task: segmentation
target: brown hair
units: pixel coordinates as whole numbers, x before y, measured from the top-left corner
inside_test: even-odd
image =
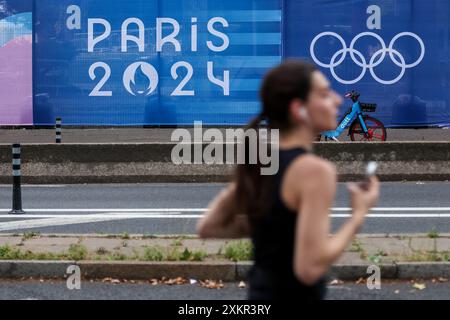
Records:
[[[270,129],[279,129],[281,133],[288,131],[293,127],[289,114],[289,109],[291,102],[295,99],[300,99],[307,102],[311,87],[311,83],[312,75],[317,69],[310,63],[303,61],[296,61],[292,60],[283,63],[270,71],[265,77],[260,92],[263,108],[261,114],[257,116],[246,126],[245,130],[252,129],[258,130],[262,121],[265,120]],[[254,222],[263,215],[270,206],[272,197],[271,190],[271,185],[273,176],[265,176],[261,175],[262,163],[251,164],[246,161],[236,167],[234,181],[236,182],[235,201],[237,211],[249,215],[250,221]],[[249,149],[248,140],[245,140],[245,153],[248,154]]]

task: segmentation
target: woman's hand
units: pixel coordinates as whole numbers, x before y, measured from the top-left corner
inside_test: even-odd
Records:
[[[351,204],[353,211],[353,217],[361,226],[370,209],[375,206],[378,201],[379,197],[380,184],[377,177],[373,176],[374,177],[370,177],[368,182],[363,184],[351,183],[348,184],[348,188],[350,192],[351,196]]]

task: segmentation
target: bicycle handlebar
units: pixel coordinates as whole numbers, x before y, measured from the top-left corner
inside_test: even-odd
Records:
[[[354,102],[356,103],[358,100],[360,96],[361,95],[357,92],[353,90],[354,91],[350,91],[352,92],[346,94],[345,97],[345,98],[349,98]]]

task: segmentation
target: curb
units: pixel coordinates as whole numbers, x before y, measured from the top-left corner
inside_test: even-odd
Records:
[[[38,277],[47,278],[62,278],[65,274],[69,266],[77,263],[74,261],[0,261],[0,278],[12,278],[33,277],[40,278]]]
[[[164,277],[170,279],[180,277],[190,279],[220,279],[224,281],[233,281],[237,280],[236,273],[236,264],[226,262],[206,263],[202,262],[196,263],[172,262],[154,262],[150,263],[142,262],[116,262],[112,263],[94,262],[81,262],[76,264],[80,267],[82,276],[89,279],[109,278],[139,280],[160,279]]]
[[[436,263],[419,262],[415,263],[403,263],[398,262],[397,265],[397,279],[407,279],[414,278],[416,274],[421,274],[421,277],[426,279],[442,277],[448,279],[450,278],[450,263],[446,262]]]
[[[108,278],[134,280],[143,280],[180,277],[190,279],[211,279],[227,281],[240,281],[245,279],[252,266],[252,262],[241,262],[237,263],[229,262],[130,262],[59,261],[0,261],[0,279],[29,278],[67,278],[67,268],[71,265],[79,266],[83,277],[87,279],[99,279]],[[450,278],[450,263],[446,262],[400,262],[398,263],[380,265],[382,279],[415,279]],[[356,264],[352,265],[340,264],[332,267],[328,275],[331,278],[345,280],[355,280],[368,277],[367,269],[371,264]]]
[[[403,238],[407,237],[418,238],[425,238],[429,239],[428,233],[361,233],[356,235],[356,238],[360,239],[381,238]],[[53,233],[39,233],[39,237],[66,238],[81,238],[104,239],[111,239],[113,236],[106,234],[78,233],[67,233],[63,234]],[[151,238],[158,239],[177,239],[181,237],[185,239],[199,239],[198,234],[154,234]],[[0,233],[0,237],[14,237],[18,235],[18,233]],[[130,239],[137,238],[141,238],[144,236],[141,234],[128,234]],[[450,238],[450,233],[439,233],[439,238]],[[121,234],[116,234],[117,238],[121,238]]]
[[[366,264],[345,264],[333,265],[328,275],[330,278],[344,280],[357,280],[361,278],[366,278],[374,272],[368,273],[368,268],[372,264],[368,263]],[[381,271],[381,275],[382,279],[398,279],[397,274],[397,268],[396,264],[383,264],[378,266]],[[411,278],[421,278],[421,273],[419,269],[417,273],[411,273]]]

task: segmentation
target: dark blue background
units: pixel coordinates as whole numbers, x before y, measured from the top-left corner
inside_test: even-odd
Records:
[[[315,36],[324,31],[336,32],[344,38],[348,46],[353,38],[361,32],[372,31],[380,35],[387,45],[396,34],[406,31],[415,33],[423,39],[427,51],[423,60],[416,68],[407,69],[403,79],[396,84],[384,85],[376,82],[368,71],[362,80],[353,85],[344,85],[333,79],[329,69],[321,69],[333,82],[334,87],[340,94],[354,89],[361,92],[363,101],[378,103],[377,117],[389,126],[408,126],[412,127],[429,126],[446,126],[450,124],[450,1],[438,0],[354,1],[285,1],[285,56],[290,57],[302,57],[311,60],[310,45]],[[395,47],[404,57],[407,63],[413,63],[420,55],[419,45],[411,38],[405,38],[397,41]],[[368,16],[365,11],[369,5],[380,5],[382,14],[382,30],[367,30],[366,23]],[[342,65],[336,68],[336,74],[345,79],[355,79],[362,69],[355,64],[348,55]],[[376,69],[376,74],[383,79],[393,79],[399,74],[400,70],[387,55],[384,60]],[[342,48],[337,41],[328,43],[324,41],[317,44],[317,55],[324,62],[329,62],[336,51]],[[362,38],[357,45],[357,49],[363,53],[367,52],[367,48],[376,44],[376,39]],[[366,60],[370,61],[370,56],[365,54]],[[343,106],[342,113],[347,108]]]
[[[353,85],[344,85],[333,79],[329,69],[324,68],[323,72],[332,80],[334,88],[341,94],[353,89],[361,91],[363,101],[378,103],[379,107],[375,115],[388,126],[450,126],[450,2],[446,0],[399,0],[393,1],[329,0],[254,0],[250,1],[184,0],[151,1],[143,0],[59,0],[35,0],[35,32],[34,117],[36,124],[53,124],[55,116],[62,116],[65,124],[104,125],[156,125],[191,124],[197,120],[209,124],[243,124],[259,111],[258,92],[259,80],[268,69],[283,58],[296,57],[311,59],[309,51],[312,38],[324,31],[332,31],[341,35],[348,45],[357,34],[366,31],[367,7],[372,4],[379,5],[382,11],[382,29],[373,31],[381,36],[387,45],[396,34],[405,31],[414,32],[424,40],[426,51],[423,61],[415,68],[407,69],[403,78],[396,84],[384,85],[375,81],[368,72],[362,80]],[[184,51],[176,54],[168,45],[159,56],[152,47],[143,54],[131,50],[127,55],[116,51],[121,42],[117,39],[110,44],[103,45],[105,51],[87,54],[86,24],[88,18],[105,18],[111,22],[113,31],[120,30],[121,23],[128,17],[140,17],[149,29],[154,27],[156,17],[171,17],[183,22],[182,27],[182,43],[189,40],[189,19],[193,16],[201,16],[200,11],[210,12],[203,17],[221,15],[229,19],[230,10],[249,10],[245,21],[232,21],[227,34],[252,33],[260,36],[254,44],[241,42],[218,54],[208,51],[203,43],[199,43],[199,52]],[[160,71],[160,84],[158,93],[149,97],[135,97],[128,94],[122,86],[122,72],[130,63],[142,60],[150,62]],[[169,93],[179,83],[170,78],[170,65],[181,59],[196,65],[194,78],[186,89],[196,89],[197,97],[170,97]],[[101,98],[87,96],[95,84],[88,76],[89,65],[98,60],[110,64],[113,74],[105,89],[114,91],[113,97]],[[231,71],[231,97],[223,97],[219,88],[205,83],[207,60],[216,61],[217,74],[221,75],[223,68]],[[69,4],[79,4],[82,9],[82,30],[70,31],[65,28],[66,9]],[[398,40],[395,47],[409,64],[419,56],[418,44],[412,39]],[[401,71],[387,55],[382,64],[375,69],[380,78],[392,79]],[[341,77],[349,79],[358,75],[361,70],[348,56],[336,70]],[[255,21],[250,12],[278,9],[283,15],[283,25],[278,21]],[[322,41],[317,45],[317,54],[324,62],[340,49],[339,43]],[[264,43],[265,34],[274,34],[282,32],[283,46]],[[376,44],[374,39],[365,38],[358,42],[358,50],[363,53]],[[148,39],[154,38],[154,28],[145,39],[150,47],[155,44]],[[227,60],[230,56],[244,57],[239,62]],[[20,0],[7,1],[18,4],[13,10],[20,10]],[[199,29],[205,29],[205,21],[199,20]]]

